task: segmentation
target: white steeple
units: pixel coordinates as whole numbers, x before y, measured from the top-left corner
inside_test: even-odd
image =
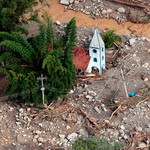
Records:
[[[98,68],[100,74],[102,74],[102,69],[105,69],[105,45],[101,37],[97,28],[97,26],[94,31],[94,34],[91,41],[89,48],[89,54],[91,57],[91,59],[87,69],[87,72],[91,73],[92,69],[92,67],[94,67]]]

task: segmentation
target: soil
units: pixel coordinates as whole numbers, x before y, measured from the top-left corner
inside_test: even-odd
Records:
[[[149,135],[150,131],[149,121],[150,117],[149,111],[150,107],[149,95],[150,75],[149,68],[150,70],[150,62],[149,58],[150,52],[150,41],[146,38],[150,38],[150,23],[146,24],[135,24],[130,22],[126,22],[119,24],[115,21],[111,19],[96,19],[94,20],[88,15],[70,10],[64,11],[64,5],[59,4],[59,0],[54,0],[48,1],[46,2],[52,5],[50,8],[44,5],[40,5],[35,8],[36,10],[42,7],[50,13],[54,22],[58,20],[60,21],[61,25],[56,25],[57,32],[61,34],[64,27],[64,23],[68,22],[72,17],[76,16],[78,36],[78,46],[85,47],[91,40],[93,33],[93,27],[97,22],[99,31],[102,35],[104,29],[115,29],[116,33],[120,34],[123,40],[122,46],[121,48],[115,47],[112,49],[106,50],[106,65],[107,69],[103,71],[102,77],[105,79],[97,81],[90,80],[84,81],[80,78],[75,86],[69,95],[67,100],[59,100],[47,106],[46,110],[32,105],[26,105],[22,106],[13,102],[6,102],[8,101],[1,102],[0,109],[0,149],[3,150],[7,149],[16,150],[60,149],[58,147],[71,149],[71,141],[67,140],[67,136],[72,133],[78,133],[78,136],[83,133],[86,136],[96,135],[100,137],[104,136],[109,138],[111,135],[116,137],[116,139],[127,143],[126,149],[135,150],[143,141],[145,147],[149,145],[150,139]],[[0,73],[0,94],[1,100],[5,100],[5,87],[8,83],[7,79]],[[30,34],[38,34],[38,28],[34,23],[30,23],[28,27]],[[127,98],[124,87],[124,82],[121,73],[122,68],[125,79],[125,83],[127,87],[128,94],[135,93],[135,96]],[[106,1],[106,5],[112,9],[115,8],[113,3]],[[118,110],[111,119],[109,119],[114,110],[116,110],[121,104],[121,109]],[[133,45],[128,41],[133,38],[135,41]],[[119,48],[119,52],[112,58],[115,53]],[[65,135],[65,138],[60,138],[60,135]],[[140,104],[137,104],[141,101],[144,101]],[[87,97],[91,96],[91,100]],[[82,128],[82,133],[79,132]],[[142,149],[149,149],[147,148],[139,148]],[[120,6],[126,6],[118,4]],[[42,15],[40,10],[40,15]]]

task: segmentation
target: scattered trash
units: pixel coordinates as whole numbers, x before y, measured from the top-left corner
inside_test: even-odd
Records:
[[[129,97],[130,96],[131,97],[135,96],[135,93],[130,93]]]

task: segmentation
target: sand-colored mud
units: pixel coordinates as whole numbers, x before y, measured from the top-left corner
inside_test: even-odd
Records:
[[[69,22],[72,17],[76,17],[77,22],[77,26],[81,26],[94,27],[97,22],[97,24],[99,29],[104,29],[106,28],[111,29],[115,29],[117,33],[122,34],[135,34],[135,35],[139,34],[142,36],[146,36],[144,37],[150,38],[150,23],[146,24],[136,24],[129,22],[122,23],[121,25],[118,25],[117,22],[111,19],[97,19],[95,20],[90,18],[90,16],[82,13],[81,12],[77,12],[70,10],[69,10],[66,12],[64,12],[64,9],[65,5],[61,5],[59,2],[59,0],[47,0],[47,3],[51,4],[51,6],[49,9],[47,5],[43,6],[40,3],[38,6],[37,5],[35,9],[43,8],[48,11],[49,15],[50,13],[54,21],[58,20],[62,23]],[[41,16],[42,11],[40,11],[39,13]]]

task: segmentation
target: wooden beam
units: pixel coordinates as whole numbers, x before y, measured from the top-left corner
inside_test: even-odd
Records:
[[[150,7],[136,4],[127,2],[125,2],[117,0],[106,0],[109,1],[114,2],[126,5],[135,7],[146,8],[150,8]]]

